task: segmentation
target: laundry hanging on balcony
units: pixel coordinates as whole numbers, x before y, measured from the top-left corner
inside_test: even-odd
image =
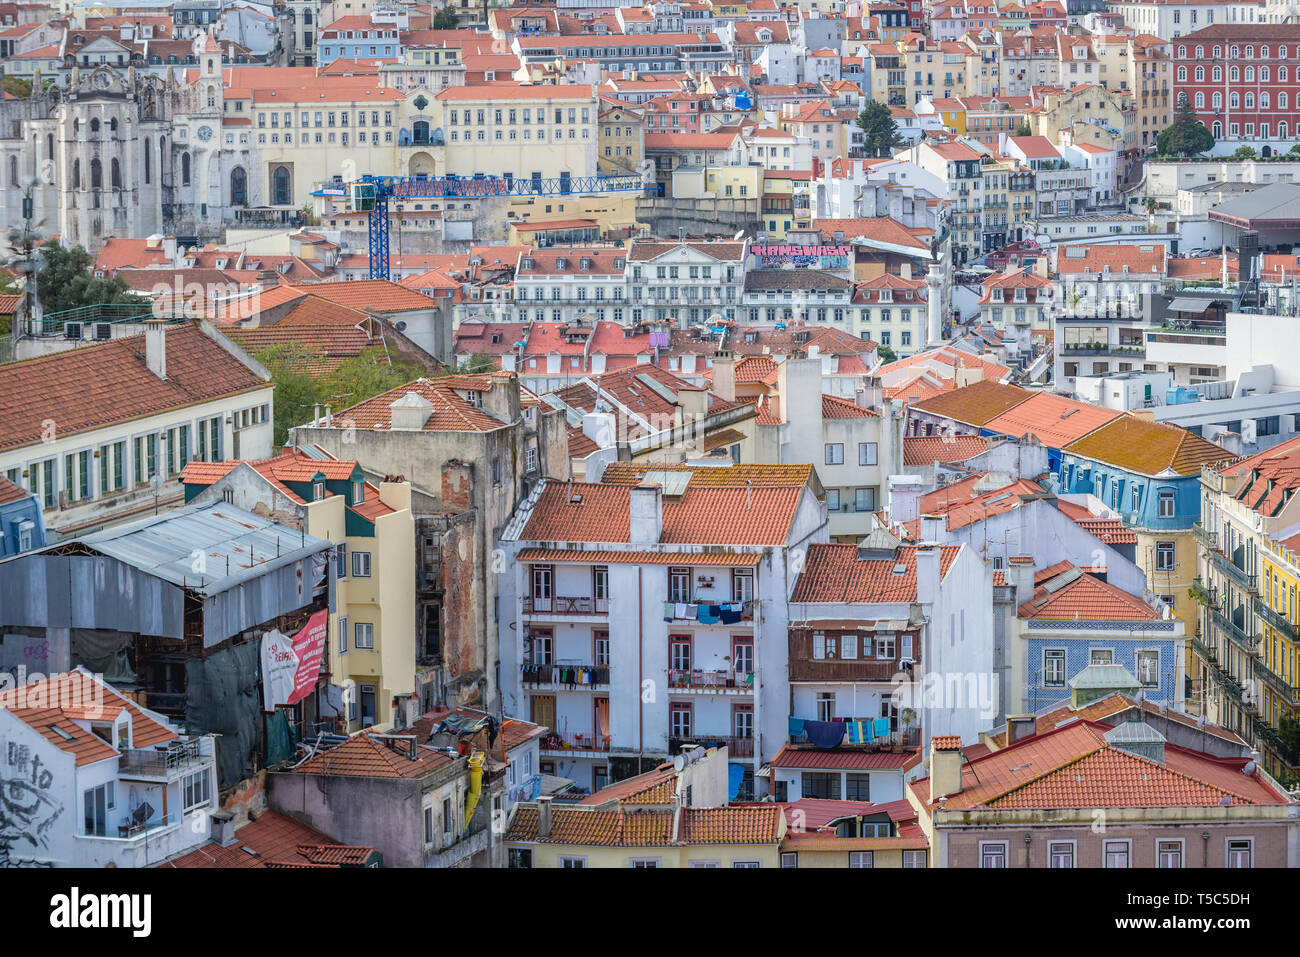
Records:
[[[866,744],[874,740],[872,720],[851,720],[844,723],[846,724],[847,744]]]
[[[840,721],[823,722],[819,721],[805,721],[804,730],[809,742],[822,749],[832,749],[838,746],[844,738],[846,727],[846,722]]]

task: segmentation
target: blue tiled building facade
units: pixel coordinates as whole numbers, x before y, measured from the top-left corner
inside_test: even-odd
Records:
[[[1041,637],[1026,635],[1027,672],[1026,705],[1032,710],[1063,704],[1070,700],[1069,681],[1090,664],[1110,663],[1122,666],[1136,678],[1146,700],[1173,705],[1184,697],[1176,684],[1183,652],[1183,637],[1164,637],[1159,632],[1136,639],[1123,639],[1099,636],[1066,637],[1058,633]],[[1141,622],[1148,631],[1167,625],[1171,633],[1175,631],[1175,622]],[[1054,630],[1073,622],[1053,622]],[[1079,622],[1095,627],[1100,623]]]

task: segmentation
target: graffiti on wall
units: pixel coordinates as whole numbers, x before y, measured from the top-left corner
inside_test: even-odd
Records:
[[[30,746],[8,741],[0,751],[3,765],[0,769],[0,868],[23,867],[52,867],[53,863],[29,859],[22,855],[47,851],[52,827],[65,810],[52,793],[53,772]]]

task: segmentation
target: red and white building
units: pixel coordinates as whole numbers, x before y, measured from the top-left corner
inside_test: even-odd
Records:
[[[1217,24],[1180,37],[1173,44],[1175,106],[1185,94],[1195,113],[1216,138],[1217,152],[1230,151],[1243,144],[1285,150],[1300,139],[1300,24],[1249,24]]]

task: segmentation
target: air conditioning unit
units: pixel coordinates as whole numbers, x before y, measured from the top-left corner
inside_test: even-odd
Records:
[[[83,324],[79,322],[67,322],[64,326],[64,337],[69,340],[81,340],[83,337]]]
[[[94,338],[99,341],[105,341],[112,338],[112,324],[104,322],[94,323]]]

